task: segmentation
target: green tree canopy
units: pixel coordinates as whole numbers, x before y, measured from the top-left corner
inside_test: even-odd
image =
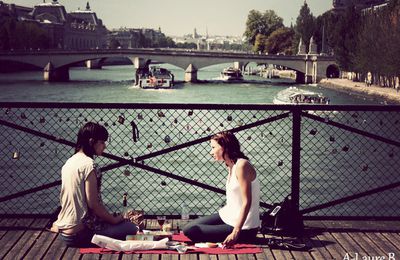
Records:
[[[257,35],[260,34],[265,35],[263,36],[268,37],[271,33],[279,28],[283,27],[283,19],[276,14],[274,10],[266,10],[263,14],[259,11],[255,10],[251,10],[248,15],[246,23],[246,29],[244,35],[249,43],[254,46],[255,44]]]
[[[293,55],[292,48],[295,33],[293,29],[291,28],[280,28],[275,31],[266,39],[265,50],[269,53],[270,53],[274,54],[283,52],[284,53],[288,55]]]
[[[296,34],[296,42],[294,42],[294,45],[298,45],[300,38],[302,38],[304,43],[308,46],[310,38],[314,35],[315,29],[315,18],[311,12],[306,2],[305,1],[303,6],[302,6],[300,10],[299,15],[296,20],[295,28]]]
[[[354,68],[355,70],[354,61],[358,40],[358,36],[360,28],[361,22],[361,12],[354,7],[355,6],[351,6],[346,9],[344,14],[340,16],[336,23],[335,29],[331,31],[334,49],[335,57],[341,69],[348,71],[353,71]]]
[[[261,34],[257,34],[253,48],[254,53],[255,52],[259,52],[264,53],[265,51],[266,42],[267,38],[265,35]]]

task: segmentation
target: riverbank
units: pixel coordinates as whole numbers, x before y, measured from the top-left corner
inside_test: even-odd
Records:
[[[387,88],[374,85],[367,87],[365,83],[361,82],[353,82],[352,80],[344,79],[323,79],[318,83],[323,87],[339,90],[347,91],[352,92],[357,92],[363,94],[375,96],[383,98],[387,100],[393,101],[400,104],[400,91],[398,92],[392,88]]]

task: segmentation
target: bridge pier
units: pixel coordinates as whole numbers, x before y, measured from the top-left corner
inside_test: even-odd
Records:
[[[69,67],[65,66],[58,68],[54,68],[54,67],[51,62],[49,62],[44,69],[44,80],[47,81],[69,81]]]
[[[307,75],[304,73],[297,71],[296,72],[296,83],[300,84],[304,84],[317,83],[313,81],[313,76],[311,75]]]
[[[97,59],[93,60],[87,60],[85,63],[86,67],[89,69],[102,69],[103,61],[102,59]]]
[[[196,67],[192,64],[190,64],[185,71],[185,82],[196,82],[197,80],[197,71],[198,71]]]

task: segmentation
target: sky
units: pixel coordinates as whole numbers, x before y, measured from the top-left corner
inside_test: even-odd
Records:
[[[89,1],[92,11],[95,11],[98,17],[103,20],[103,24],[109,29],[125,27],[130,28],[150,28],[157,29],[160,27],[162,32],[169,36],[180,36],[191,33],[196,29],[198,34],[205,35],[207,30],[209,35],[238,36],[242,36],[245,30],[245,25],[249,11],[253,9],[263,12],[270,9],[275,11],[278,15],[284,19],[284,25],[289,26],[291,22],[295,23],[301,7],[304,3],[304,0],[195,0],[93,0]],[[332,0],[306,0],[312,13],[317,16],[332,8]],[[67,13],[79,9],[85,9],[87,0],[59,0],[59,3],[66,7]],[[3,0],[3,2],[32,7],[36,4],[42,3],[44,0]],[[51,2],[51,0],[46,0],[46,2]]]

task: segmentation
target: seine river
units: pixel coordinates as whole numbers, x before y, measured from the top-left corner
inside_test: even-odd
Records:
[[[54,83],[47,83],[42,80],[43,73],[38,71],[32,72],[27,72],[0,74],[0,101],[54,102],[91,102],[114,103],[201,103],[251,103],[262,104],[271,103],[277,92],[286,88],[288,84],[279,84],[274,80],[267,80],[258,76],[244,76],[245,80],[243,83],[236,83],[226,84],[213,80],[219,77],[219,73],[229,64],[224,64],[201,69],[198,73],[198,79],[212,81],[206,84],[202,83],[183,83],[184,73],[182,69],[168,65],[162,66],[170,69],[178,82],[173,89],[165,90],[145,90],[134,86],[134,66],[106,66],[100,70],[91,70],[84,68],[70,68],[70,82]],[[302,85],[301,88],[308,89],[322,93],[330,98],[332,104],[378,104],[383,103],[383,99],[375,99],[368,97],[325,89],[315,86]]]

